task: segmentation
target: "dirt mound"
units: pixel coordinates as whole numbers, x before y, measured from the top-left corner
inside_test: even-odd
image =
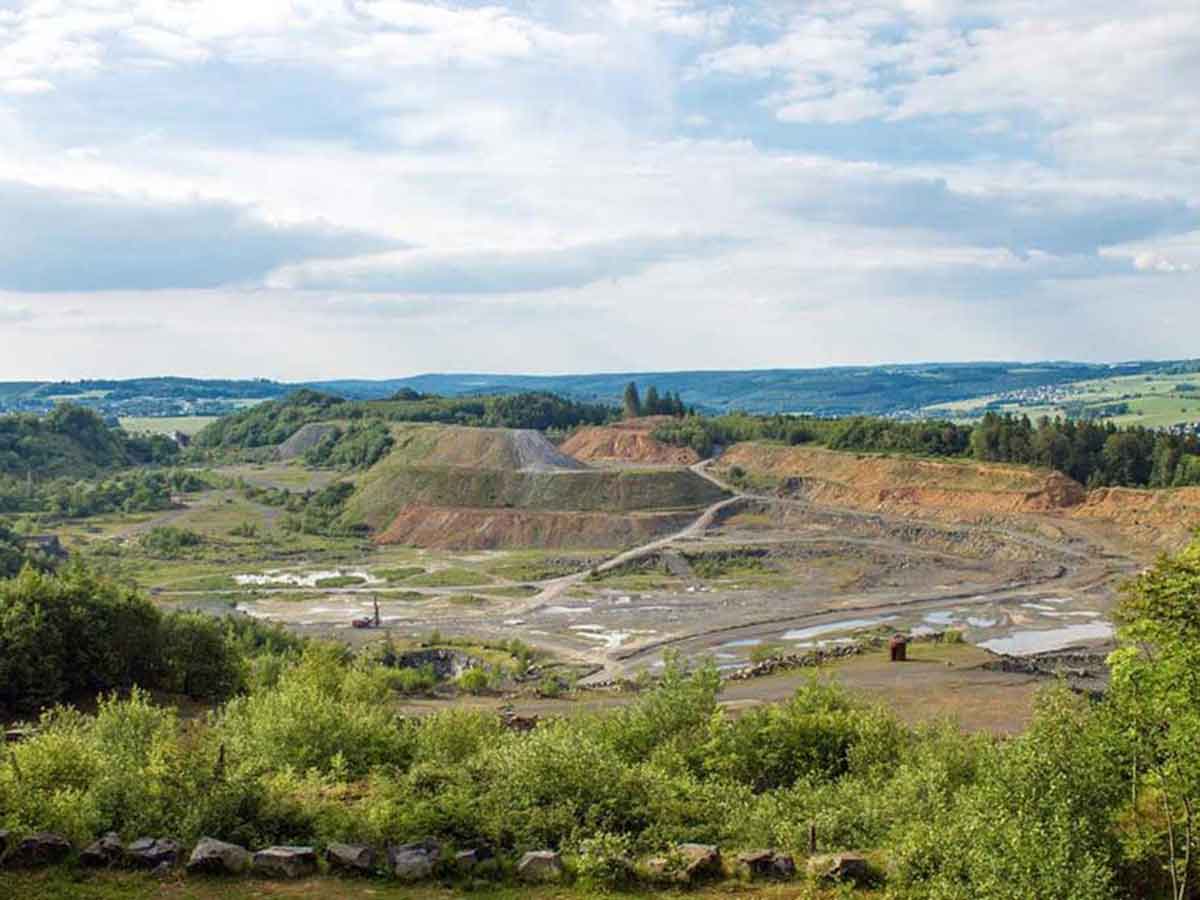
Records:
[[[374,537],[377,544],[395,544],[436,549],[469,550],[529,547],[596,549],[612,549],[636,545],[680,530],[693,520],[694,515],[686,513],[655,513],[624,515],[596,512],[533,511],[506,509],[453,508],[412,505],[402,508],[385,530]]]
[[[654,439],[650,433],[656,425],[645,427],[632,427],[636,423],[645,423],[648,419],[641,419],[612,426],[583,428],[572,435],[560,448],[565,453],[576,459],[588,462],[619,462],[647,464],[693,465],[701,459],[691,448],[675,447]]]
[[[316,423],[310,423],[302,426],[285,441],[276,448],[275,457],[283,462],[299,458],[319,444],[325,437],[335,434],[338,430],[336,426],[330,424]]]
[[[733,445],[721,459],[721,468],[726,472],[735,465],[752,474],[776,478],[787,492],[821,504],[895,512],[913,508],[936,508],[948,513],[969,516],[1062,510],[1083,504],[1087,496],[1083,487],[1060,473],[1017,466],[854,454],[807,447],[783,447],[752,443]]]
[[[437,425],[400,425],[392,428],[395,443],[386,460],[395,466],[442,466],[492,470],[529,471],[565,471],[586,469],[585,464],[562,453],[539,432],[528,430]]]

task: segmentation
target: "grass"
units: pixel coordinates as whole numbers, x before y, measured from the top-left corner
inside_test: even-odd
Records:
[[[408,566],[404,567],[385,569],[380,569],[373,572],[376,577],[384,579],[390,583],[404,581],[418,575],[422,575],[426,573],[426,568],[419,566]]]
[[[407,579],[405,583],[408,585],[426,587],[467,587],[492,584],[492,579],[487,575],[472,569],[454,566]]]
[[[315,586],[320,589],[332,589],[350,587],[361,585],[366,583],[366,579],[360,576],[348,575],[340,575],[319,579],[315,582]]]
[[[488,567],[488,571],[493,575],[507,580],[532,582],[541,581],[573,574],[585,570],[595,561],[595,557],[537,556],[532,558],[509,560]]]
[[[0,874],[0,896],[33,900],[254,900],[262,898],[344,898],[350,900],[448,900],[464,896],[463,887],[438,885],[405,885],[378,879],[343,879],[320,877],[294,882],[268,882],[252,879],[186,878],[178,872],[162,879],[143,873],[107,872],[85,875],[61,868],[42,872]],[[822,900],[848,896],[844,891],[830,889],[826,891],[801,883],[755,886],[732,883],[685,891],[644,889],[620,892],[626,900],[690,898],[694,900],[714,900],[718,898],[752,898],[761,900]],[[496,900],[582,900],[612,895],[572,886],[496,886],[472,882],[469,895]],[[860,892],[851,896],[868,897],[874,895]]]
[[[473,594],[455,594],[447,598],[447,602],[454,604],[452,605],[478,607],[487,605],[488,598]]]
[[[989,404],[1000,401],[1000,410],[1029,415],[1033,420],[1043,415],[1052,417],[1064,414],[1063,403],[1081,403],[1094,408],[1114,403],[1126,403],[1129,407],[1129,413],[1112,417],[1113,422],[1121,426],[1140,425],[1153,428],[1200,420],[1200,374],[1185,374],[1173,376],[1130,375],[1076,382],[1059,386],[1056,390],[1063,399],[1056,403],[1026,404],[1015,401],[1004,402],[995,396],[980,397],[928,407],[929,411],[946,412],[967,419],[981,415]],[[1184,391],[1178,390],[1181,385],[1186,387]]]
[[[486,597],[503,598],[514,598],[519,599],[533,596],[539,593],[540,589],[534,585],[522,584],[513,586],[490,589],[486,591]]]

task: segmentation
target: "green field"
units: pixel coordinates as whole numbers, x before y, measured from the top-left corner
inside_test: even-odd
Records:
[[[1126,404],[1127,411],[1102,417],[1122,426],[1138,425],[1153,428],[1167,427],[1178,424],[1200,421],[1200,374],[1170,376],[1148,375],[1133,375],[1083,381],[1057,386],[1050,399],[1025,401],[992,395],[927,407],[922,411],[934,414],[949,414],[955,418],[966,421],[977,418],[989,409],[1037,418],[1042,416],[1079,418],[1090,410],[1101,413],[1114,404]]]

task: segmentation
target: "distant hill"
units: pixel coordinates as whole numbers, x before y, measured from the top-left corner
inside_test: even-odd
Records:
[[[991,396],[1015,394],[1087,380],[1136,375],[1173,375],[1200,371],[1200,360],[1093,364],[1069,362],[1009,363],[942,363],[798,369],[610,373],[550,376],[478,374],[429,374],[390,380],[339,379],[297,383],[264,380],[212,380],[169,377],[65,382],[0,382],[0,412],[44,412],[66,398],[107,415],[139,416],[220,415],[306,387],[350,399],[383,399],[406,390],[452,397],[547,391],[580,401],[619,404],[626,383],[636,381],[644,390],[653,384],[661,392],[678,392],[686,403],[708,413],[738,409],[761,413],[790,412],[823,415],[888,415],[916,413],[926,407]]]
[[[1104,377],[1161,372],[1165,370],[1195,368],[1191,361],[1135,362],[1112,365],[1065,362],[929,364],[777,370],[649,372],[546,376],[470,374],[431,374],[389,381],[329,381],[310,384],[313,388],[361,399],[376,399],[404,389],[447,396],[545,391],[576,399],[619,404],[626,383],[636,381],[643,390],[652,384],[662,391],[678,392],[686,403],[708,413],[738,409],[760,413],[789,412],[828,415],[884,415],[916,411],[932,405]]]

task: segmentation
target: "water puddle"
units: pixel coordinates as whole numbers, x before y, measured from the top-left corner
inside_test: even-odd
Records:
[[[850,619],[798,629],[793,629],[786,632],[781,636],[783,640],[794,641],[800,641],[833,632],[857,630],[894,620],[897,616],[892,615],[872,618],[858,619]]]
[[[1113,627],[1108,622],[1088,622],[1041,630],[1031,630],[1017,631],[1005,636],[982,642],[978,645],[993,652],[1019,656],[1061,649],[1083,642],[1100,641],[1110,639],[1113,635]]]

